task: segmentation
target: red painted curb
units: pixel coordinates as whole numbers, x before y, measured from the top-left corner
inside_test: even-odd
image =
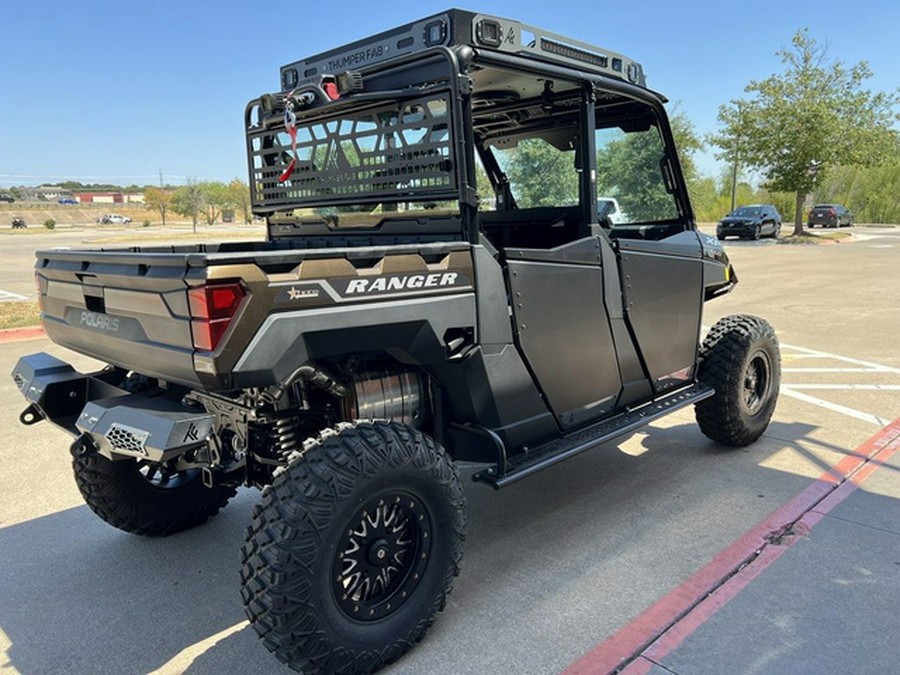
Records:
[[[563,672],[567,675],[609,673],[620,670],[631,675],[648,672],[653,658],[661,658],[670,652],[781,555],[797,537],[790,538],[780,545],[769,545],[773,536],[782,533],[793,524],[797,533],[803,534],[854,490],[889,457],[900,448],[900,419],[897,419],[840,461],[800,493],[716,555],[713,560],[613,635],[572,664]]]
[[[6,329],[0,329],[0,343],[8,343],[43,338],[47,336],[43,328],[39,326],[34,327],[30,327]]]

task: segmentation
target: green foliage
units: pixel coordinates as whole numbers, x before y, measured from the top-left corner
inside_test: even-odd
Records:
[[[720,209],[717,205],[719,194],[716,182],[712,177],[699,177],[687,181],[687,185],[696,220],[700,222],[708,222],[715,220],[721,216]]]
[[[876,167],[839,166],[829,173],[816,192],[816,202],[841,203],[847,206],[854,214],[855,221],[861,223],[900,223],[900,182],[900,157],[896,156],[885,163]]]
[[[243,223],[250,223],[252,218],[249,186],[235,177],[228,185],[229,201],[228,207],[241,213]]]
[[[205,202],[201,187],[194,178],[188,178],[185,185],[177,189],[172,193],[170,205],[172,210],[176,213],[191,219],[194,233],[195,232],[200,215],[204,211]]]
[[[207,182],[199,184],[200,191],[202,196],[204,215],[207,225],[211,225],[215,224],[220,216],[223,209],[233,206],[231,201],[232,195],[228,186],[221,182]]]
[[[144,193],[144,204],[148,209],[158,211],[161,216],[163,226],[166,226],[166,216],[171,204],[173,193],[172,191],[154,187],[148,187]]]
[[[662,220],[673,217],[675,209],[672,195],[667,192],[661,175],[660,162],[664,155],[662,141],[656,128],[644,132],[624,134],[616,130],[604,130],[605,137],[598,141],[597,156],[597,186],[598,196],[609,196],[616,197],[622,209],[632,221],[647,221]]]
[[[111,192],[140,193],[144,189],[136,185],[132,185],[123,188],[122,186],[113,184],[91,183],[82,183],[78,181],[65,181],[58,183],[60,187],[73,192]]]
[[[207,225],[213,225],[218,221],[224,210],[240,211],[245,222],[250,222],[252,218],[250,203],[249,187],[236,178],[227,184],[220,182],[197,182],[193,179],[188,179],[187,184],[168,194],[168,206],[176,213],[191,218],[195,232],[197,223],[202,215]]]
[[[578,175],[574,166],[574,152],[563,152],[541,139],[534,138],[521,141],[515,150],[511,151],[505,171],[510,181],[518,207],[523,208],[576,204],[578,200]]]
[[[142,225],[144,227],[150,227],[151,223],[152,222],[148,219],[144,219]]]
[[[56,221],[52,217],[46,219],[43,224],[46,229],[50,230],[54,230],[56,226]]]
[[[669,120],[683,173],[688,183],[700,179],[694,159],[694,154],[705,149],[706,145],[704,141],[696,132],[692,123],[685,112],[680,108],[680,104],[676,103],[669,113]]]
[[[785,70],[762,81],[751,81],[745,89],[750,97],[733,101],[719,108],[720,132],[708,139],[721,150],[717,157],[732,162],[737,160],[758,170],[764,175],[768,188],[775,191],[796,193],[795,203],[802,203],[804,196],[815,189],[837,165],[869,165],[878,162],[896,142],[897,133],[891,126],[898,118],[895,110],[900,101],[897,91],[874,93],[864,88],[864,82],[872,76],[865,61],[848,68],[839,61],[828,61],[827,47],[818,44],[807,30],[799,30],[793,37],[791,48],[779,52]],[[795,213],[795,232],[802,232],[802,212]]]

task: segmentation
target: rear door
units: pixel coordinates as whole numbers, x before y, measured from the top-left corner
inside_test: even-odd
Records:
[[[604,262],[600,237],[589,237],[550,250],[506,249],[508,283],[513,299],[513,316],[518,344],[549,405],[563,428],[571,427],[611,412],[615,407],[623,385],[606,300],[608,285],[618,292],[615,265],[611,256]],[[611,278],[604,278],[607,272],[614,274]]]

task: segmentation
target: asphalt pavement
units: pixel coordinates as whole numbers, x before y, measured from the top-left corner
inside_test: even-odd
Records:
[[[706,305],[706,324],[733,312],[766,316],[781,339],[784,374],[779,404],[767,434],[750,448],[728,451],[702,437],[689,410],[662,419],[620,445],[589,452],[499,492],[467,482],[469,525],[462,571],[445,610],[424,640],[386,673],[599,673],[613,671],[667,673],[894,673],[900,658],[895,607],[900,597],[900,404],[900,319],[899,230],[858,228],[854,242],[827,246],[791,246],[757,242],[726,242],[741,281],[734,293]],[[0,443],[0,673],[290,673],[265,651],[244,619],[238,589],[238,552],[257,493],[243,489],[223,512],[204,526],[162,540],[124,535],[99,520],[84,506],[71,477],[65,434],[44,424],[24,428],[16,420],[25,403],[10,379],[0,380],[4,435]],[[92,362],[40,339],[0,343],[0,379],[21,355],[44,349],[89,370]]]

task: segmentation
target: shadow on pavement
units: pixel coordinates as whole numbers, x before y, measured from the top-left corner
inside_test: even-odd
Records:
[[[470,483],[471,470],[463,476],[469,503],[469,524],[463,568],[445,612],[421,645],[399,661],[390,672],[483,672],[512,672],[519,668],[562,669],[635,613],[695,571],[722,548],[808,485],[810,478],[764,468],[759,464],[776,451],[820,443],[808,437],[817,426],[773,423],[770,434],[750,448],[726,451],[704,438],[692,422],[648,429],[628,442],[629,455],[613,445],[596,449],[499,492]],[[155,670],[187,648],[245,620],[239,593],[239,550],[256,492],[244,489],[223,512],[202,527],[164,539],[146,539],[118,532],[81,506],[0,530],[0,626],[11,643],[8,665],[22,672],[146,673]],[[189,673],[280,672],[282,668],[247,626],[195,657]]]
[[[0,626],[11,643],[7,665],[23,673],[147,673],[162,665],[180,650],[244,619],[239,593],[239,549],[255,493],[243,490],[223,512],[202,527],[164,539],[149,539],[123,533],[102,522],[86,506],[70,509],[0,530],[0,595],[3,599]]]

